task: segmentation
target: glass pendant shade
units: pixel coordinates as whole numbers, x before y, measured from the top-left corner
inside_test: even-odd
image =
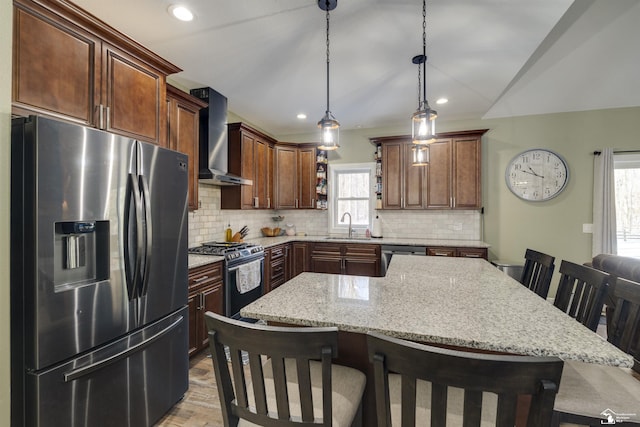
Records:
[[[412,116],[412,142],[415,144],[429,144],[435,142],[436,138],[435,124],[435,120],[437,116],[437,112],[427,107],[415,112]]]
[[[423,166],[429,164],[429,154],[428,145],[414,145],[412,148],[412,166]]]
[[[321,133],[320,138],[320,145],[317,147],[322,150],[334,150],[339,148],[339,122],[333,118],[327,113],[318,123],[318,127]]]
[[[321,150],[336,150],[339,146],[339,123],[332,114],[330,110],[330,95],[329,91],[330,87],[329,81],[330,71],[330,36],[329,32],[330,26],[330,10],[337,8],[337,0],[318,0],[318,5],[322,10],[326,11],[326,95],[326,109],[324,117],[317,123],[320,130],[320,143],[317,147]]]

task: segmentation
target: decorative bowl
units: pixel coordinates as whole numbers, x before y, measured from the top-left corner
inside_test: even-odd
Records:
[[[281,229],[280,227],[271,228],[269,227],[263,227],[261,230],[264,236],[269,237],[274,237],[280,235]]]

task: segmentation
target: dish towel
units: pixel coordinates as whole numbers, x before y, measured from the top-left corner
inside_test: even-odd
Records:
[[[256,260],[239,267],[236,272],[236,286],[239,293],[242,294],[246,293],[260,286],[261,285],[262,271],[262,260]]]

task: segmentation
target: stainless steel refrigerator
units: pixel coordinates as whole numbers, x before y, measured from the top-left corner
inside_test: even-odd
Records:
[[[183,396],[188,386],[187,236],[187,156],[157,146],[90,128],[40,117],[13,119],[12,125],[11,272],[11,352],[12,426],[148,426],[153,424]]]

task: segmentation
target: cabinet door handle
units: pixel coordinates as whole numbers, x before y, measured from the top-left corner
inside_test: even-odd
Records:
[[[258,208],[259,206],[259,197],[254,197],[254,208]]]
[[[110,128],[110,107],[106,107],[106,130],[109,130]]]
[[[196,279],[194,279],[194,283],[199,283],[205,280],[209,279],[209,276],[207,275]]]
[[[200,296],[201,303],[200,304],[200,309],[203,310],[205,309],[205,298],[204,293],[201,293]]]
[[[447,256],[450,255],[446,252],[434,252],[434,255],[437,256]]]
[[[104,129],[104,105],[100,104],[98,107],[98,128],[100,129]]]
[[[479,258],[482,257],[478,254],[465,254],[464,257],[475,258]]]
[[[267,199],[267,207],[270,208],[271,208],[271,200],[269,196]]]
[[[298,208],[298,199],[295,199],[295,206],[294,204],[295,208]]]

